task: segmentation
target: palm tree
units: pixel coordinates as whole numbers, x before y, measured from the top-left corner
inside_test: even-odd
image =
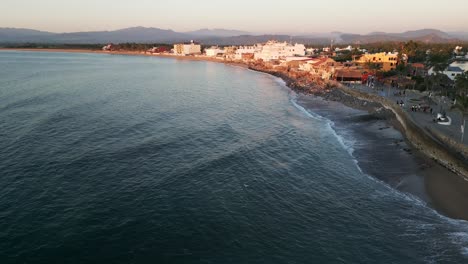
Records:
[[[452,108],[456,109],[461,112],[463,120],[462,121],[462,136],[461,141],[463,144],[463,140],[465,133],[465,126],[466,122],[465,118],[468,114],[468,73],[466,72],[462,74],[457,76],[455,80],[455,88],[458,95],[457,96],[455,100],[455,103]]]
[[[456,109],[461,113],[462,117],[462,129],[461,127],[462,134],[461,141],[463,144],[465,129],[466,122],[466,118],[468,115],[468,100],[467,91],[468,87],[467,84],[468,78],[467,74],[462,74],[465,75],[460,78],[460,79],[464,78],[464,81],[458,81],[459,78],[457,78],[457,84],[456,84],[458,94],[456,97],[455,103],[452,107],[452,109]],[[460,83],[464,84],[464,87],[457,87],[461,84]]]

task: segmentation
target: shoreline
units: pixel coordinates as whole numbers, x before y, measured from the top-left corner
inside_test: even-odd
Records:
[[[463,178],[468,176],[466,165],[462,162],[457,163],[450,150],[434,141],[434,139],[418,133],[418,127],[409,119],[405,117],[405,113],[400,112],[382,98],[363,94],[341,86],[333,88],[324,87],[319,84],[312,85],[303,85],[294,78],[285,73],[252,66],[244,63],[226,61],[208,57],[180,56],[161,54],[149,54],[140,52],[124,51],[117,51],[111,52],[99,50],[71,49],[40,49],[0,48],[0,51],[58,52],[138,56],[165,58],[190,61],[206,61],[227,64],[265,73],[282,79],[291,90],[301,94],[312,95],[321,97],[325,100],[338,102],[348,107],[366,111],[382,120],[399,131],[409,146],[424,163],[428,165],[420,170],[425,180],[425,188],[432,201],[431,206],[440,212],[452,218],[468,220],[468,182]],[[452,173],[454,170],[457,174]]]
[[[248,68],[248,65],[244,63],[229,61],[222,60],[204,56],[181,56],[165,54],[155,54],[133,51],[108,51],[98,50],[76,49],[60,49],[38,48],[0,48],[0,51],[14,51],[39,52],[62,53],[72,53],[95,54],[120,55],[127,56],[142,56],[147,57],[166,58],[187,61],[205,61],[219,63],[236,66],[244,68]]]

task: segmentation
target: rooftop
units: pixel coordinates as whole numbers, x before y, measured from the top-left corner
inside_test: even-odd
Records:
[[[464,70],[463,70],[459,67],[449,66],[447,69],[447,71],[456,72],[464,72]]]

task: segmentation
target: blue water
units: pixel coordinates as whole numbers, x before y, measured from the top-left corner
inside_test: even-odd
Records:
[[[329,122],[296,105],[294,94],[275,78],[241,68],[206,62],[191,62],[168,59],[90,54],[0,52],[0,263],[468,263],[468,224],[441,216],[419,199],[398,191],[360,170],[346,145],[347,140],[335,132]]]

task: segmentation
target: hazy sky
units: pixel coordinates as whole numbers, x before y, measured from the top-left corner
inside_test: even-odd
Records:
[[[468,0],[437,1],[431,0],[336,0],[332,1],[294,0],[234,0],[228,1],[216,0],[129,0],[125,1],[115,0],[1,0],[0,27],[8,27],[29,28],[57,32],[109,30],[135,26],[157,27],[179,31],[186,31],[204,28],[224,28],[266,33],[306,33],[339,31],[357,33],[367,33],[375,31],[400,32],[407,30],[427,28],[435,28],[448,31],[468,31]]]

